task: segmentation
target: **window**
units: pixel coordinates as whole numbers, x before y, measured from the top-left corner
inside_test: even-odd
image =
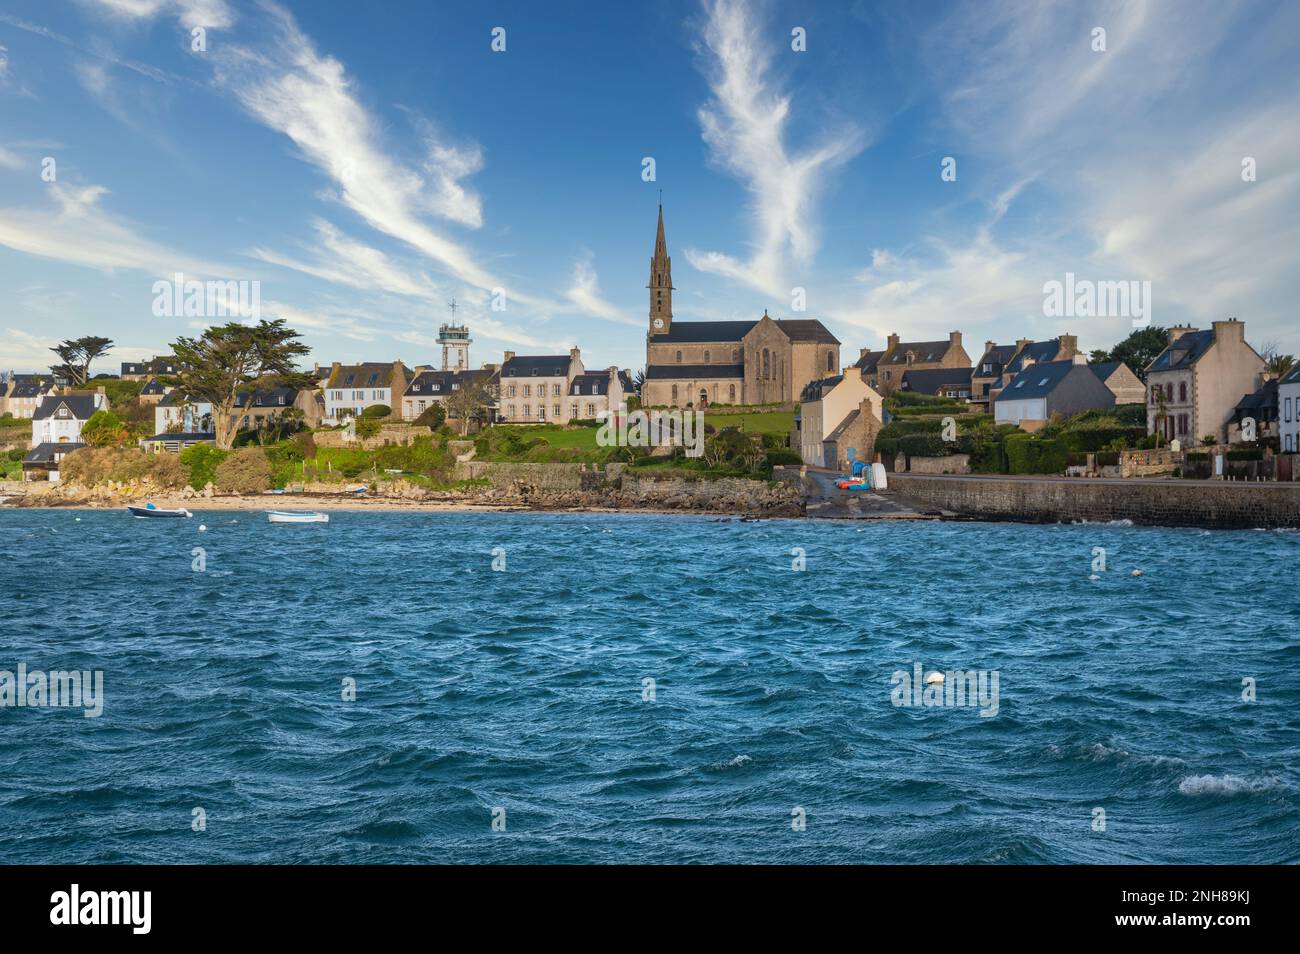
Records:
[[[1290,454],[1293,450],[1292,441],[1292,436],[1289,432],[1285,436],[1285,451]]]
[[[1043,387],[1047,385],[1049,380],[1046,376],[1039,381],[1038,387]]]
[[[770,353],[768,349],[763,349],[762,354],[762,377],[769,380],[771,376]]]
[[[515,417],[515,404],[508,404],[506,410],[507,417],[511,418]]]
[[[707,348],[704,352],[703,360],[706,365],[711,362],[711,352]]]
[[[561,386],[557,383],[552,385],[552,397],[559,397],[561,394]]]
[[[729,402],[734,404],[736,397],[736,388],[734,384],[729,385]]]
[[[1179,401],[1185,403],[1187,400],[1187,385],[1186,381],[1181,381],[1179,384]]]
[[[678,387],[675,383],[671,388],[671,399],[673,404],[676,404],[678,400]]]
[[[523,396],[526,398],[531,397],[531,385],[523,385]]]
[[[531,416],[531,404],[524,404],[523,407],[523,415],[522,415],[525,419]]]
[[[516,386],[512,384],[507,389],[507,396],[513,399],[516,395]]]
[[[732,363],[739,363],[739,352],[737,349],[733,349],[732,354]]]
[[[682,351],[678,350],[675,355],[676,361],[677,364],[681,364],[683,355],[682,356]]]
[[[1022,378],[1015,383],[1013,387],[1016,388],[1022,388],[1026,381]]]
[[[570,418],[578,418],[578,404],[570,404]]]
[[[834,372],[834,356],[833,352],[828,352],[826,358],[827,372]]]
[[[546,420],[546,409],[545,405],[539,403],[537,410],[537,418],[540,422]]]
[[[560,417],[562,412],[560,404],[554,404],[552,409],[554,417]]]
[[[588,418],[594,418],[596,413],[596,407],[594,403],[588,403],[587,408],[587,414]]]
[[[1291,421],[1292,399],[1288,396],[1285,400],[1285,421],[1289,422]]]

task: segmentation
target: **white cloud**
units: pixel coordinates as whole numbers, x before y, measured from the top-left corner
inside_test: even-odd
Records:
[[[200,26],[219,29],[231,26],[237,20],[234,12],[224,0],[85,0],[94,7],[114,17],[125,20],[147,20],[164,13],[172,16],[185,27]]]
[[[320,242],[312,248],[315,261],[303,262],[274,251],[258,248],[253,249],[249,254],[266,262],[289,268],[335,283],[363,290],[386,291],[412,296],[437,297],[437,288],[426,274],[405,270],[382,252],[344,234],[330,222],[318,218],[313,224]]]
[[[478,200],[460,181],[481,166],[477,149],[460,149],[434,140],[426,128],[429,151],[423,174],[396,159],[381,143],[378,125],[358,100],[355,88],[339,60],[321,55],[284,9],[268,4],[275,37],[261,51],[243,47],[224,47],[212,54],[220,84],[231,90],[246,110],[263,124],[288,136],[300,149],[303,157],[327,174],[339,188],[338,199],[374,229],[406,243],[461,280],[487,290],[502,284],[464,246],[442,234],[417,213],[421,210],[473,227],[481,221]]]
[[[808,263],[817,249],[816,200],[829,172],[861,151],[865,143],[861,129],[852,126],[825,132],[800,152],[785,144],[792,100],[769,77],[773,60],[763,41],[765,32],[754,17],[754,9],[739,0],[712,0],[707,3],[704,36],[712,100],[699,110],[699,118],[712,161],[745,183],[751,197],[756,238],[748,261],[717,251],[687,250],[688,259],[697,269],[730,277],[776,297],[790,294],[782,263],[787,254],[800,263]]]
[[[592,262],[592,255],[588,253],[574,263],[571,286],[565,294],[566,300],[584,314],[619,324],[641,328],[642,323],[632,318],[605,299],[601,294],[597,275]]]

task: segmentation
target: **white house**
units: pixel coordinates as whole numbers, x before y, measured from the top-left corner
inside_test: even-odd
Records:
[[[33,415],[31,448],[44,444],[80,443],[83,426],[95,412],[108,409],[108,402],[103,389],[96,392],[81,392],[45,397]]]
[[[176,389],[172,389],[155,407],[155,424],[154,433],[160,435],[170,431],[186,433],[209,432],[213,430],[211,402],[189,400]]]
[[[623,380],[616,365],[602,371],[586,372],[574,376],[569,383],[567,398],[568,404],[568,419],[573,420],[606,420],[610,412],[627,403]]]
[[[1278,390],[1280,445],[1283,453],[1300,453],[1300,361],[1279,380]]]
[[[395,415],[401,413],[401,401],[413,376],[412,371],[400,361],[390,363],[368,362],[352,365],[333,364],[324,390],[325,422],[331,424],[340,423],[349,418],[359,417],[367,407],[386,406]]]

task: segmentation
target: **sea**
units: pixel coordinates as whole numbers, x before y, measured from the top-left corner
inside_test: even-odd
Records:
[[[136,519],[121,511],[0,509],[0,855],[4,863],[1297,863],[1300,855],[1300,533],[1164,529],[1115,524],[757,521],[678,514],[334,512],[328,525],[270,525],[262,512],[196,512],[192,519]]]

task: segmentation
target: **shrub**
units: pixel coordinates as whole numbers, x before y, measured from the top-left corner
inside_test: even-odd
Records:
[[[185,484],[185,469],[175,455],[165,453],[155,454],[136,448],[85,448],[71,453],[60,464],[60,474],[66,482],[92,486],[112,481],[127,482],[150,480],[162,489],[176,489]]]
[[[216,468],[227,458],[228,452],[221,450],[210,444],[201,443],[193,445],[181,451],[178,461],[188,470],[188,483],[194,489],[201,490],[209,483],[215,483]]]
[[[82,441],[91,447],[114,447],[127,443],[130,434],[120,418],[110,410],[98,410],[82,426]]]
[[[374,405],[364,408],[361,418],[371,419],[386,418],[392,416],[392,411],[390,407],[386,405]]]
[[[1009,436],[1004,443],[1010,474],[1059,474],[1065,472],[1067,448],[1061,440],[1041,438],[1025,434]]]
[[[415,419],[414,424],[428,427],[435,431],[444,424],[446,417],[445,405],[440,401],[435,401]]]
[[[784,448],[774,448],[768,450],[766,458],[768,466],[791,465],[797,466],[803,463],[801,455],[792,449]]]
[[[218,489],[238,493],[256,493],[270,489],[272,481],[272,466],[265,452],[259,447],[249,446],[234,451],[215,468],[215,484]]]
[[[906,434],[898,440],[898,450],[910,457],[939,457],[946,456],[955,449],[949,442],[945,442],[938,434],[922,433]]]
[[[358,439],[366,439],[371,438],[379,434],[382,426],[381,421],[375,416],[368,417],[364,416],[356,420],[355,425],[355,432]]]

